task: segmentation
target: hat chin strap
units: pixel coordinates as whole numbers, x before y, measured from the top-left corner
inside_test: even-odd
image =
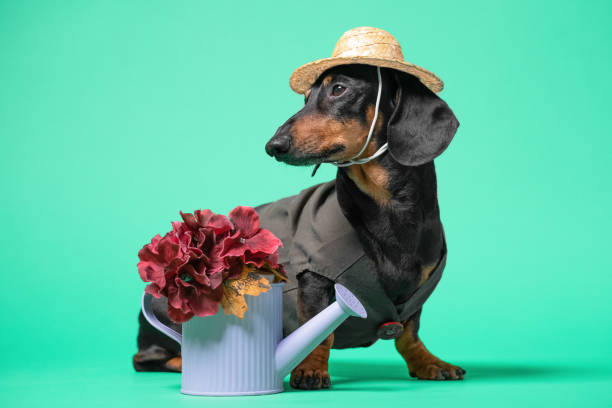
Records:
[[[374,154],[370,156],[365,158],[357,159],[365,150],[371,140],[376,122],[378,117],[380,100],[381,96],[382,86],[380,67],[377,67],[378,85],[378,91],[375,108],[375,114],[370,127],[369,133],[365,142],[363,146],[359,152],[355,155],[346,161],[342,162],[335,161],[331,163],[338,167],[346,167],[355,164],[363,164],[368,162],[380,156],[386,152],[388,148],[388,143],[386,143],[379,148]]]

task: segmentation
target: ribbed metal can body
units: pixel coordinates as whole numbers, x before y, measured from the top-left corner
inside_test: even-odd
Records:
[[[257,296],[245,296],[248,308],[242,319],[232,315],[225,315],[222,309],[214,316],[202,317],[195,317],[183,324],[181,392],[185,394],[226,396],[235,395],[251,395],[283,392],[283,379],[276,374],[275,359],[276,346],[282,338],[282,284],[272,284],[270,290]]]

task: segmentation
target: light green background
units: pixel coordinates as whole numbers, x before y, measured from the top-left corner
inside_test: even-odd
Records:
[[[0,1],[0,166],[2,291],[0,297],[0,406],[280,406],[612,406],[612,345],[610,233],[612,226],[610,99],[611,79],[612,2],[606,1],[527,1],[270,2],[140,1]],[[335,168],[325,167],[312,180],[309,168],[294,168],[275,162],[264,153],[264,145],[278,127],[304,103],[288,86],[289,73],[302,63],[330,55],[336,40],[344,31],[363,24],[387,29],[402,43],[405,58],[437,73],[447,84],[442,94],[462,123],[454,141],[437,163],[441,209],[449,244],[449,259],[443,280],[424,309],[421,336],[435,354],[468,370],[464,382],[440,383],[411,380],[391,342],[380,342],[371,348],[332,352],[331,367],[333,390],[307,393],[291,391],[274,396],[216,399],[182,396],[177,374],[134,373],[132,367],[140,295],[144,287],[136,271],[137,250],[155,234],[165,232],[181,211],[207,208],[227,214],[235,205],[254,205],[278,199],[335,176]]]

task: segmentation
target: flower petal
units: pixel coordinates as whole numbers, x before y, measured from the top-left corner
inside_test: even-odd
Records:
[[[248,250],[245,254],[245,263],[248,264],[254,265],[258,268],[261,268],[264,264],[268,255],[269,254],[267,254],[263,252],[259,252],[253,253],[249,251]]]
[[[183,218],[184,222],[189,229],[193,231],[197,231],[199,229],[199,225],[194,215],[189,213],[184,213],[180,212],[181,217]]]
[[[198,316],[202,317],[216,314],[218,311],[219,303],[221,299],[223,292],[222,286],[220,286],[215,290],[210,293],[205,295],[193,296],[189,298],[189,304],[194,313]]]
[[[198,210],[194,211],[194,215],[198,223],[201,227],[207,227],[208,223],[210,219],[214,214],[211,210],[207,209],[203,210]]]
[[[159,259],[161,262],[168,263],[173,259],[179,256],[179,252],[180,248],[178,242],[173,242],[172,236],[164,236],[159,242],[158,249]]]
[[[168,308],[168,315],[170,319],[176,323],[183,323],[189,320],[194,316],[194,312],[189,312],[185,313],[179,309],[174,308],[170,306]]]
[[[159,298],[164,294],[162,294],[159,286],[154,283],[151,283],[145,287],[145,293],[148,293],[152,295],[157,298]]]
[[[250,238],[246,239],[245,243],[249,250],[253,252],[263,252],[269,254],[271,254],[278,250],[278,247],[283,245],[280,239],[279,239],[267,229],[262,229]]]
[[[277,251],[275,251],[275,252],[267,256],[266,260],[273,268],[275,268],[280,265],[278,265],[278,261],[279,255]]]
[[[145,244],[142,248],[138,253],[138,256],[141,261],[152,261],[154,262],[158,260],[158,252],[157,250],[159,242],[162,238],[158,233],[152,240],[150,244]]]
[[[220,254],[220,257],[224,258],[228,256],[242,256],[248,248],[246,244],[246,240],[237,233],[233,235],[224,239],[222,245],[222,250]]]
[[[169,285],[167,288],[167,293],[168,305],[178,309],[180,309],[182,305],[182,299],[180,295],[179,290],[176,286],[177,285]]]
[[[228,267],[225,271],[227,275],[224,279],[238,279],[241,275],[244,269],[244,264],[239,256],[234,258],[227,258],[227,263]]]
[[[210,285],[212,289],[215,289],[222,284],[223,280],[223,276],[222,271],[221,269],[220,271],[211,273],[209,276],[210,280]]]
[[[165,276],[167,281],[170,282],[178,273],[181,267],[187,263],[190,258],[186,255],[182,256],[184,257],[176,258],[172,259],[169,264],[165,268]]]
[[[256,233],[259,229],[259,216],[252,207],[244,206],[238,206],[230,212],[229,217],[232,221],[236,229],[240,230],[242,234],[245,238],[250,237]]]
[[[226,233],[231,231],[232,225],[228,218],[223,215],[219,214],[214,214],[210,219],[205,227],[212,228],[217,235],[222,235]]]
[[[164,267],[156,262],[141,261],[137,265],[138,271],[141,278],[144,282],[151,282],[155,283],[158,287],[163,288],[166,284]]]

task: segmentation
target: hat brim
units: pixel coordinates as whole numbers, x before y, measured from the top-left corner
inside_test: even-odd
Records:
[[[290,78],[290,86],[295,93],[302,94],[312,87],[321,74],[328,69],[336,66],[350,64],[363,64],[395,69],[416,76],[426,86],[435,93],[442,91],[444,85],[442,80],[428,70],[407,62],[371,57],[331,57],[313,61],[298,68],[293,72]]]

